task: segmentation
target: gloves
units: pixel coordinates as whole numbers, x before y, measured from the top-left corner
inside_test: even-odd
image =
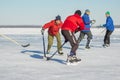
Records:
[[[67,40],[63,41],[66,43],[69,41]]]
[[[103,27],[103,25],[101,23],[99,27]]]
[[[44,29],[42,27],[41,32],[42,36],[44,33]]]
[[[91,20],[90,23],[93,24],[97,21],[95,20]]]
[[[65,42],[64,40],[64,43],[68,42],[68,41],[64,35]]]
[[[101,24],[100,27],[105,27],[105,24]]]
[[[80,28],[77,28],[75,31],[76,34],[79,30],[80,32]]]
[[[107,25],[105,24],[101,25],[104,27]]]

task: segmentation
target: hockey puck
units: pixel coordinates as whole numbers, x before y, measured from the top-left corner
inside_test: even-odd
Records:
[[[31,45],[29,43],[25,45],[20,45],[23,47],[27,47]]]

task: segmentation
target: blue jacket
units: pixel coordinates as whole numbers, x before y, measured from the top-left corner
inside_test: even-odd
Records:
[[[108,17],[107,17],[106,22],[107,23],[102,26],[106,27],[106,29],[110,31],[114,31],[114,26],[112,18],[110,16]]]
[[[85,25],[85,26],[84,30],[81,31],[85,32],[89,32],[91,27],[90,24],[91,21],[90,20],[89,15],[85,13],[82,17],[83,21]]]

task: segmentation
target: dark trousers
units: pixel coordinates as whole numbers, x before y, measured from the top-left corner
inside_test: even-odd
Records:
[[[84,40],[84,36],[87,35],[87,41],[86,46],[89,46],[90,42],[92,38],[92,34],[91,31],[87,32],[85,32],[81,31],[78,39],[78,43],[80,43],[82,40],[83,38]]]
[[[71,53],[72,51],[73,55],[76,55],[76,51],[78,48],[78,44],[76,39],[74,33],[71,32],[71,31],[65,30],[63,30],[61,31],[63,36],[64,36],[66,42],[67,40],[70,44],[72,48],[71,49]]]
[[[111,35],[113,31],[111,31],[107,30],[105,35],[104,38],[104,44],[110,44],[110,35]]]

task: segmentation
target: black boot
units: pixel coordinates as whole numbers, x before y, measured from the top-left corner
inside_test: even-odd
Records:
[[[90,49],[90,46],[88,45],[87,44],[85,48],[87,49]]]
[[[81,61],[81,59],[77,58],[76,55],[70,56],[72,55],[68,55],[67,61],[68,63],[72,63]]]
[[[109,44],[103,44],[103,47],[109,47],[111,45]]]
[[[59,56],[60,55],[61,55],[65,54],[61,51],[58,51]]]
[[[75,62],[77,62],[81,61],[81,59],[76,57],[76,55],[73,55],[73,58]]]
[[[74,63],[74,61],[73,56],[68,55],[67,58],[67,63]]]

